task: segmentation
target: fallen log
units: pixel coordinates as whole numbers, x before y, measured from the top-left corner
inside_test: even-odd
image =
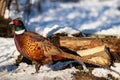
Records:
[[[118,63],[119,60],[120,62],[120,48],[119,50],[120,46],[120,39],[114,38],[90,38],[82,37],[84,38],[74,37],[60,36],[54,36],[50,39],[53,44],[62,48],[62,49],[67,48],[67,49],[75,52],[83,50],[87,50],[85,51],[89,52],[89,50],[95,48],[96,47],[97,50],[98,48],[97,47],[103,46],[104,45],[109,48],[109,52],[110,51],[112,55]],[[95,49],[94,51],[91,52],[94,53],[95,53]],[[82,53],[85,54],[87,53]]]
[[[86,49],[95,47],[103,45],[105,45],[110,48],[111,53],[112,52],[116,52],[120,53],[120,48],[119,50],[120,46],[120,39],[114,38],[85,38],[71,37],[63,37],[61,36],[59,40],[60,47],[61,46],[67,47],[75,51],[83,49]]]

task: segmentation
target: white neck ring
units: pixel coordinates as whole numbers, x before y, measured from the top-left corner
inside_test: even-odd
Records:
[[[15,34],[23,34],[25,31],[25,29],[19,31],[15,31]]]

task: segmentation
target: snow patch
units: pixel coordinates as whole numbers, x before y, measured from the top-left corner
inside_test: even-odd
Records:
[[[92,74],[98,77],[103,77],[107,79],[109,79],[109,75],[111,75],[117,79],[120,79],[120,75],[119,75],[116,73],[106,69],[100,68],[95,68],[92,72]],[[120,74],[120,63],[115,63],[115,65],[114,63],[115,67],[111,66],[111,70],[112,69],[116,71]]]

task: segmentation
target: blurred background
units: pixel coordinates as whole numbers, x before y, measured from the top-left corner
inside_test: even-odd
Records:
[[[12,20],[18,18],[20,18],[24,23],[28,31],[31,31],[36,32],[46,37],[56,33],[60,33],[64,32],[70,35],[72,34],[81,32],[91,34],[100,34],[115,35],[119,37],[120,32],[117,30],[120,30],[120,1],[118,0],[0,0],[0,24],[0,36],[5,37],[11,37],[13,36],[12,29],[9,28],[7,23]]]

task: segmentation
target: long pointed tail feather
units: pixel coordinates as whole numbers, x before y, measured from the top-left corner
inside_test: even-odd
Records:
[[[64,53],[60,54],[62,57],[70,59],[74,59],[85,63],[91,64],[97,66],[102,67],[106,68],[104,67],[108,68],[109,66],[108,64],[108,66],[100,64],[101,63],[98,63],[91,61],[88,59],[78,56],[71,54],[63,52]]]

